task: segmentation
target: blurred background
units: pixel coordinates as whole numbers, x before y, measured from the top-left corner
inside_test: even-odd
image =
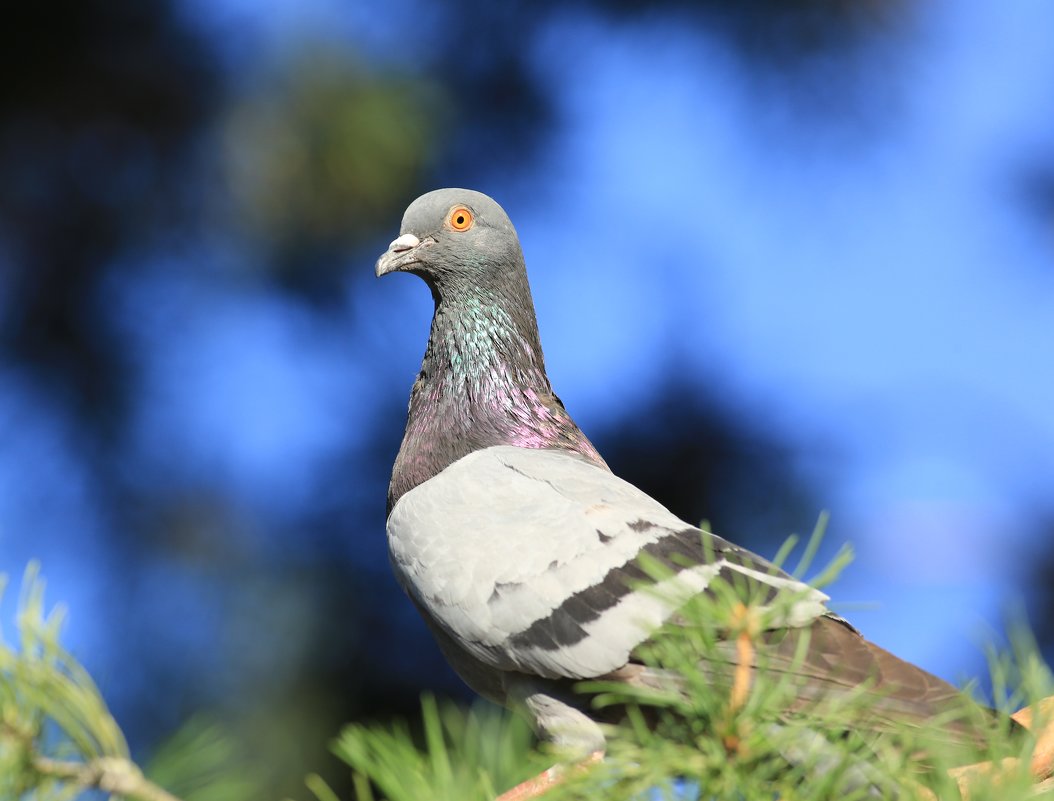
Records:
[[[41,558],[50,598],[70,607],[65,642],[94,674],[140,759],[196,713],[223,719],[262,763],[274,792],[302,795],[302,774],[317,769],[339,787],[344,775],[324,749],[343,722],[414,715],[422,689],[468,698],[388,572],[384,534],[385,491],[431,315],[430,293],[416,277],[373,278],[373,267],[414,196],[438,186],[472,186],[495,196],[517,224],[527,259],[550,376],[564,402],[616,471],[684,515],[771,557],[790,532],[809,533],[821,509],[833,513],[823,554],[851,542],[858,558],[832,590],[837,604],[872,640],[955,682],[985,673],[982,643],[1025,614],[1050,659],[1054,649],[1054,5],[1037,0],[998,5],[909,0],[464,2],[299,0],[67,0],[6,10],[0,93],[0,570],[17,579],[31,558]]]

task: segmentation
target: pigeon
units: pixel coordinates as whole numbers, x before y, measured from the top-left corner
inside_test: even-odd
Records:
[[[603,717],[574,686],[583,679],[601,679],[648,687],[659,679],[638,657],[639,649],[692,598],[720,579],[746,586],[761,599],[790,598],[759,641],[768,663],[799,674],[801,701],[865,689],[876,729],[891,721],[920,724],[943,716],[964,697],[955,687],[866,640],[852,625],[826,608],[828,597],[757,555],[677,517],[656,500],[614,474],[553,391],[545,367],[520,238],[504,210],[488,195],[465,189],[441,189],[422,195],[406,209],[399,235],[375,263],[377,277],[400,271],[420,276],[432,292],[434,313],[421,368],[411,390],[405,434],[394,463],[387,499],[387,535],[390,559],[396,578],[424,618],[449,663],[471,688],[488,699],[523,710],[541,739],[582,758],[605,750]],[[949,737],[980,742],[984,737],[973,718],[947,721]],[[735,667],[731,657],[726,665],[700,665],[716,676]],[[660,576],[644,567],[647,557],[668,569]],[[648,582],[663,585],[664,592],[649,591]]]

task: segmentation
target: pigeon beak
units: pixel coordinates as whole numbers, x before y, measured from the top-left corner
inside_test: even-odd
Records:
[[[417,261],[414,251],[422,242],[414,235],[406,232],[390,243],[387,251],[377,260],[375,268],[376,276],[380,277],[390,272],[400,270]]]

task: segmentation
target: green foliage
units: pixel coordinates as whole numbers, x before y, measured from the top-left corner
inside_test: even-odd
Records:
[[[42,769],[41,759],[65,759],[72,756],[85,761],[102,758],[128,759],[127,745],[94,684],[82,667],[58,644],[58,635],[64,616],[61,607],[46,613],[43,602],[44,583],[39,577],[36,565],[31,565],[26,572],[16,615],[18,635],[16,650],[0,638],[0,798],[20,798],[32,788],[37,799],[67,799],[76,795],[68,778],[54,775]]]
[[[184,801],[255,801],[267,797],[262,788],[262,772],[246,755],[238,742],[219,724],[202,717],[196,717],[187,722],[159,748],[147,765],[146,772],[154,782],[168,789]]]
[[[17,608],[15,644],[8,644],[0,632],[0,801],[74,801],[97,789],[116,797],[146,801],[181,801],[158,784],[185,792],[184,801],[249,801],[260,797],[258,790],[237,758],[229,741],[216,728],[193,721],[156,754],[152,771],[154,780],[148,779],[130,757],[125,739],[88,672],[58,643],[64,615],[61,607],[45,610],[44,582],[35,563],[27,567]],[[5,578],[0,575],[0,596]]]
[[[625,710],[624,721],[609,728],[606,758],[594,767],[568,771],[567,780],[544,796],[547,800],[705,798],[749,801],[887,798],[956,799],[961,796],[948,768],[1010,755],[1022,758],[1018,766],[1006,769],[997,786],[983,778],[971,786],[971,801],[1036,798],[1027,766],[1034,741],[1029,737],[1009,738],[1009,724],[991,727],[990,741],[969,755],[947,743],[940,726],[922,727],[888,724],[881,737],[860,723],[874,698],[867,698],[868,688],[786,713],[796,695],[792,670],[768,670],[758,636],[768,623],[785,615],[799,598],[781,598],[766,607],[756,598],[744,597],[745,586],[717,583],[716,591],[693,598],[670,626],[639,654],[646,665],[671,680],[666,690],[633,690],[620,683],[582,683],[597,707],[617,706]],[[423,708],[426,736],[415,740],[404,726],[350,726],[341,734],[334,751],[354,769],[360,801],[411,801],[422,798],[484,801],[555,760],[534,749],[505,714],[484,719],[449,707],[440,714],[427,698]],[[1005,710],[1035,702],[1051,693],[1054,685],[1032,642],[1018,635],[1009,654],[992,659],[997,702]],[[846,551],[819,575],[824,584],[833,578],[850,557]],[[815,550],[815,538],[805,550],[798,572],[804,571]],[[326,788],[312,787],[319,801],[336,801]],[[662,566],[647,566],[662,587]],[[759,670],[753,675],[741,665],[756,659]],[[509,766],[533,766],[530,771],[514,771]]]
[[[390,72],[378,72],[348,57],[346,52],[318,46],[295,51],[282,74],[262,81],[256,92],[245,93],[230,109],[222,125],[224,171],[236,215],[245,225],[245,230],[286,257],[309,246],[343,247],[367,239],[398,218],[431,159],[446,127],[445,98],[437,82]]]
[[[464,801],[471,798],[492,799],[499,791],[544,769],[548,765],[541,755],[531,750],[532,736],[524,721],[504,711],[482,703],[466,711],[449,704],[441,706],[429,695],[422,699],[422,730],[417,737],[404,722],[388,727],[353,725],[346,727],[334,744],[335,753],[354,768],[356,791],[359,801],[375,801],[371,781],[387,799],[429,799],[433,801]],[[319,801],[335,801],[331,791],[315,778],[310,786]]]

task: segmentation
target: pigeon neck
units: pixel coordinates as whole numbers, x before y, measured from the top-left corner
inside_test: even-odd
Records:
[[[553,392],[547,377],[529,293],[514,306],[521,314],[509,313],[500,298],[479,292],[444,299],[435,290],[436,306],[422,367],[411,393],[408,420],[403,442],[396,460],[389,492],[389,511],[403,493],[434,476],[461,457],[489,446],[508,445],[529,448],[561,448],[573,451],[598,464],[607,467]]]
[[[552,394],[546,374],[533,308],[528,295],[526,306],[519,315],[509,313],[502,298],[481,292],[459,294],[448,300],[437,295],[430,335],[422,366],[422,377],[442,378],[434,386],[437,400],[457,400],[459,408],[473,407],[473,411],[492,411],[513,395],[532,389]]]

